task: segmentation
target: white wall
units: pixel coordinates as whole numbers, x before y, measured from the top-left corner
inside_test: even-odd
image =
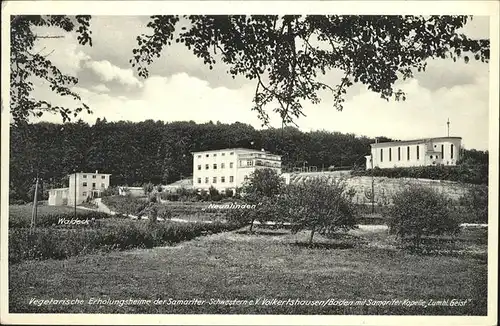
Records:
[[[257,168],[264,168],[264,166],[255,166],[256,160],[267,161],[264,155],[275,157],[277,156],[255,150],[239,149],[226,149],[207,152],[193,153],[193,185],[194,189],[208,189],[213,186],[220,191],[227,189],[234,189],[243,185],[245,178],[251,174]],[[263,157],[246,158],[252,154],[257,154]],[[247,163],[248,159],[252,161],[252,165],[248,166]],[[281,174],[281,164],[277,171]],[[214,164],[217,164],[217,169],[214,169]],[[208,163],[208,169],[205,167]],[[214,177],[217,179],[214,183]],[[224,182],[221,181],[224,176]],[[230,181],[233,176],[233,182]],[[202,166],[200,170],[198,166]],[[208,182],[205,181],[208,177]]]
[[[218,151],[198,153],[194,153],[193,164],[193,185],[194,189],[208,189],[212,185],[219,190],[223,190],[227,188],[236,188],[236,173],[237,169],[236,165],[237,161],[237,153],[233,150],[221,150],[223,151]],[[231,175],[233,178],[233,182],[230,182]],[[214,164],[218,167],[214,170]],[[214,177],[216,178],[216,182],[214,184]],[[199,171],[198,166],[202,166]],[[222,182],[222,177],[224,177],[224,182]],[[208,163],[208,169],[205,167]],[[206,178],[208,178],[208,182],[206,182]],[[202,183],[198,183],[200,179]]]
[[[440,164],[447,165],[456,165],[460,152],[461,139],[457,138],[438,138],[416,143],[408,143],[402,142],[399,144],[390,143],[384,144],[378,144],[372,147],[371,152],[373,160],[373,167],[386,168],[402,167],[423,166],[436,165]],[[367,169],[371,168],[369,161],[367,159]],[[453,155],[450,151],[453,145]],[[400,152],[400,156],[398,156],[398,147]],[[443,156],[442,149],[444,150],[444,158]],[[417,147],[419,156],[417,156]],[[409,151],[409,160],[408,158]]]
[[[87,198],[92,196],[92,192],[95,191],[99,193],[103,190],[108,188],[110,180],[110,175],[106,174],[94,173],[76,173],[76,197],[75,194],[75,174],[69,174],[68,206],[73,206],[76,198],[76,205],[83,203]],[[95,182],[95,188],[93,185]]]

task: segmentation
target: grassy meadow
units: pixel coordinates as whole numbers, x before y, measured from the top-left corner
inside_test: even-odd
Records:
[[[9,309],[11,313],[118,313],[203,314],[343,314],[366,315],[376,314],[399,315],[486,315],[487,280],[486,229],[466,229],[449,245],[451,249],[426,255],[412,253],[399,249],[385,227],[363,226],[358,229],[330,238],[315,235],[315,246],[306,246],[307,232],[292,234],[287,230],[267,230],[256,227],[256,234],[248,234],[245,227],[237,230],[204,236],[175,244],[146,249],[104,252],[70,257],[62,260],[24,261],[9,266]],[[205,304],[197,305],[149,304],[136,305],[87,304],[90,298],[118,300],[123,299],[170,299],[231,300],[281,299],[320,300],[332,299],[361,300],[424,299],[447,300],[458,299],[469,300],[462,306],[376,306],[372,305],[350,306],[296,306]],[[31,298],[44,299],[82,299],[87,303],[79,305],[30,305]]]

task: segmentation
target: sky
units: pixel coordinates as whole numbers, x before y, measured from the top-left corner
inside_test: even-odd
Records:
[[[138,34],[151,32],[146,26],[148,16],[93,16],[91,24],[93,47],[79,45],[74,34],[67,34],[61,39],[42,39],[34,51],[47,54],[53,51],[48,58],[65,73],[78,77],[79,83],[73,88],[93,110],[93,114],[81,113],[78,117],[92,125],[98,117],[111,121],[127,120],[131,121],[160,120],[167,122],[192,120],[198,123],[219,121],[223,123],[243,122],[260,129],[262,124],[255,111],[251,110],[256,83],[242,78],[233,79],[226,73],[224,65],[216,65],[212,71],[182,45],[174,44],[162,52],[162,56],[149,67],[150,77],[146,79],[140,78],[129,62]],[[301,131],[323,130],[357,134],[371,137],[384,136],[399,140],[447,136],[446,121],[450,119],[450,136],[462,137],[464,147],[484,150],[488,149],[489,71],[488,64],[472,60],[467,64],[462,61],[442,60],[429,60],[426,72],[419,73],[412,79],[398,84],[408,95],[405,102],[385,101],[362,85],[356,85],[348,91],[342,112],[333,109],[333,100],[328,93],[324,93],[319,104],[303,103],[305,116],[295,120]],[[484,16],[477,16],[465,26],[463,33],[474,38],[489,38],[489,19]],[[38,80],[33,96],[53,103],[75,107],[75,102],[56,95]],[[60,116],[45,113],[41,118],[33,121],[63,122]],[[340,75],[334,72],[326,75],[332,86],[339,82]],[[61,34],[60,30],[44,29],[36,31],[41,35]],[[278,116],[271,114],[271,126],[280,127],[281,123]]]

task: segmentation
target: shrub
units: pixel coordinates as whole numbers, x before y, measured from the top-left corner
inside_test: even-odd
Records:
[[[450,199],[445,195],[430,188],[419,186],[412,186],[395,194],[393,198],[394,205],[389,209],[388,213],[390,217],[389,222],[390,232],[396,235],[403,243],[408,243],[414,248],[420,248],[423,236],[450,234],[454,234],[458,233],[460,229],[459,222],[457,218]]]
[[[271,221],[278,222],[282,221],[283,216],[279,214],[279,208],[277,202],[276,197],[263,197],[259,203],[252,203],[242,200],[231,200],[225,199],[223,202],[227,201],[236,204],[243,205],[256,206],[253,208],[229,209],[226,214],[226,219],[233,223],[250,224],[250,232],[252,232],[254,221],[264,222]]]
[[[353,229],[356,224],[357,211],[352,199],[354,195],[354,191],[347,188],[345,182],[338,180],[332,180],[325,177],[311,179],[300,183],[288,185],[285,190],[284,194],[278,197],[278,207],[280,207],[278,214],[289,220],[293,225],[292,231],[295,232],[306,229],[311,231],[309,240],[309,244],[312,244],[314,234],[317,232],[324,235],[328,235],[342,229],[343,230]]]
[[[225,190],[225,197],[228,198],[232,198],[234,194],[233,190],[229,188]]]
[[[71,256],[90,253],[98,251],[123,250],[134,248],[147,248],[167,244],[172,244],[192,239],[203,234],[215,233],[233,230],[242,225],[237,223],[176,223],[170,222],[153,224],[141,221],[128,221],[111,227],[79,229],[35,228],[32,233],[26,228],[9,230],[9,262],[16,263],[24,260],[43,259],[64,259]]]
[[[447,166],[443,165],[431,166],[426,166],[384,169],[376,168],[369,170],[359,170],[351,171],[351,175],[356,176],[373,176],[393,178],[420,178],[438,180],[444,180],[475,184],[488,184],[488,164],[477,164],[473,165],[467,164],[462,164],[455,166]]]
[[[118,213],[126,215],[135,215],[142,211],[146,207],[148,203],[148,201],[133,197],[129,195],[130,196],[119,196],[103,197],[102,202],[112,210]]]
[[[209,195],[209,200],[212,201],[220,201],[223,197],[215,187],[211,186],[210,187],[208,191]]]
[[[203,201],[209,201],[210,199],[210,197],[208,191],[204,189],[202,189],[200,190],[198,195],[200,200]]]
[[[101,192],[101,197],[114,196],[119,195],[118,187],[109,187],[105,189]]]
[[[176,189],[176,193],[177,193],[179,197],[178,196],[179,201],[198,201],[199,199],[199,197],[195,189],[188,189],[183,187]]]
[[[149,194],[154,190],[154,185],[150,182],[143,184],[143,188],[144,194],[148,195]]]
[[[464,195],[460,197],[459,202],[462,208],[462,212],[463,220],[460,222],[473,223],[488,223],[488,187],[480,185],[472,185],[468,187],[467,191]]]
[[[252,232],[254,222],[257,220],[262,222],[265,221],[273,221],[279,216],[276,212],[277,207],[276,198],[285,186],[284,179],[281,178],[275,170],[267,168],[262,169],[258,169],[251,173],[244,183],[241,189],[236,189],[238,195],[235,195],[234,198],[243,198],[244,202],[251,205],[256,205],[256,209],[245,209],[237,218],[250,223],[250,232]],[[232,220],[235,216],[229,216]],[[244,194],[242,197],[238,194]]]
[[[163,200],[174,201],[179,201],[180,195],[178,193],[170,192],[163,192],[160,194],[160,198],[165,199]]]

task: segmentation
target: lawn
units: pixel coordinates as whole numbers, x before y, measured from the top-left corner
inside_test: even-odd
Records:
[[[241,230],[201,237],[172,246],[77,256],[62,260],[28,261],[9,265],[9,309],[11,313],[45,312],[50,313],[131,313],[192,314],[325,314],[452,315],[486,315],[487,269],[485,230],[467,230],[461,237],[460,244],[463,248],[459,255],[418,255],[399,250],[394,247],[384,228],[368,226],[330,240],[315,235],[316,246],[312,248],[304,245],[308,233],[291,234],[284,230],[263,230],[250,236]],[[210,300],[255,300],[263,298],[289,300],[373,300],[447,300],[450,304],[452,299],[466,300],[462,306],[443,305],[426,307],[397,305],[381,306],[365,304],[345,306],[268,305],[264,304],[244,305],[210,304]],[[76,305],[36,305],[28,303],[33,299],[82,299],[85,303]],[[148,304],[126,305],[88,303],[91,298],[118,300],[137,299],[153,300]],[[190,299],[206,300],[202,305],[154,304],[155,299],[169,300]]]

